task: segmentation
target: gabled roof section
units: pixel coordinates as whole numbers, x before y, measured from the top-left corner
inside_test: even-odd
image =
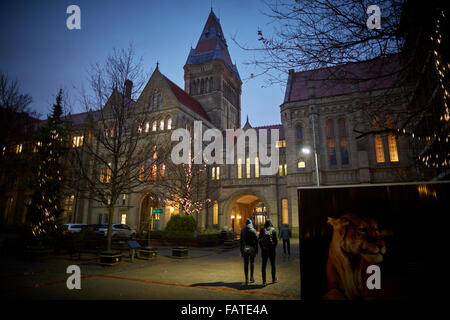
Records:
[[[253,127],[257,132],[258,137],[260,134],[260,130],[262,129],[266,129],[268,132],[273,129],[275,130],[279,130],[279,140],[284,140],[285,138],[285,133],[284,126],[281,124],[273,124],[275,125],[270,125],[255,127]]]
[[[399,73],[401,67],[397,56],[390,56],[374,60],[345,64],[327,68],[323,68],[299,72],[290,72],[288,82],[286,89],[285,102],[299,101],[314,98],[328,97],[349,94],[359,91],[360,92],[392,88],[396,86]]]
[[[165,76],[163,75],[169,86],[169,87],[179,102],[181,103],[195,112],[206,120],[210,122],[211,122],[207,114],[199,102],[194,98],[187,93],[174,83]]]
[[[193,65],[200,64],[217,59],[222,60],[233,75],[240,81],[240,77],[236,65],[233,64],[229,53],[227,44],[219,20],[211,9],[210,13],[199,40],[195,49],[191,49],[185,65]]]

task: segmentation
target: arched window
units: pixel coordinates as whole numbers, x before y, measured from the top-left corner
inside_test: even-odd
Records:
[[[303,139],[303,130],[302,125],[298,124],[297,126],[296,124],[296,136],[298,141],[302,141]]]
[[[398,154],[396,137],[392,132],[388,134],[388,141],[389,153],[390,161],[393,162],[397,162],[399,161]],[[389,128],[393,129],[394,127],[392,117],[389,113],[386,116],[386,127]]]
[[[160,124],[159,128],[161,131],[164,130],[165,126],[164,120],[162,118],[160,121]]]
[[[167,120],[167,129],[170,130],[172,129],[172,119],[170,116]]]
[[[152,131],[156,131],[157,129],[157,121],[155,121],[157,120],[153,121],[152,126]]]
[[[158,97],[158,110],[160,110],[162,106],[162,96],[159,92]]]
[[[329,118],[326,122],[326,130],[327,142],[330,165],[337,165],[336,148],[334,136],[334,127],[333,120]]]
[[[348,144],[346,126],[345,119],[341,117],[338,121],[339,133],[340,147],[341,157],[341,161],[342,165],[346,165],[349,164]]]
[[[255,178],[259,178],[259,158],[257,157],[255,157]]]
[[[288,224],[289,222],[288,205],[288,199],[284,198],[283,200],[282,198],[282,224]]]
[[[240,157],[237,161],[238,166],[237,170],[238,168],[238,179],[241,179],[242,177],[242,160]]]
[[[376,159],[377,163],[383,163],[385,162],[384,149],[382,136],[379,134],[375,134],[374,137],[375,149],[376,155]],[[380,116],[373,116],[372,121],[372,126],[374,131],[380,130],[379,117]]]
[[[218,225],[218,202],[219,201],[215,200],[213,206],[213,223],[214,225]]]

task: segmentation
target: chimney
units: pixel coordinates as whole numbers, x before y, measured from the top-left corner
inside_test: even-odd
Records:
[[[130,99],[131,99],[131,95],[132,91],[133,83],[131,80],[127,79],[126,81],[125,79],[125,97],[129,98]]]

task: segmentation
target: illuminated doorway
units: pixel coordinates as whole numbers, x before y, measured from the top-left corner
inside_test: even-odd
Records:
[[[238,198],[232,203],[229,216],[230,230],[236,234],[240,234],[241,229],[245,226],[247,217],[251,219],[257,231],[264,225],[265,221],[265,217],[267,213],[266,207],[262,201],[257,196],[251,195],[243,195]],[[262,217],[264,214],[264,218]]]

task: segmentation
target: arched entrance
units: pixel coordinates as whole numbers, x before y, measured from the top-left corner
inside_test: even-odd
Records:
[[[139,230],[141,232],[151,230],[158,230],[162,212],[161,202],[154,196],[150,194],[146,194],[142,201],[140,217]]]
[[[231,232],[239,233],[241,229],[245,226],[245,222],[247,218],[251,219],[258,232],[262,226],[263,226],[266,220],[267,216],[267,208],[263,201],[258,197],[254,195],[243,195],[235,199],[232,203],[230,209],[230,218]]]

